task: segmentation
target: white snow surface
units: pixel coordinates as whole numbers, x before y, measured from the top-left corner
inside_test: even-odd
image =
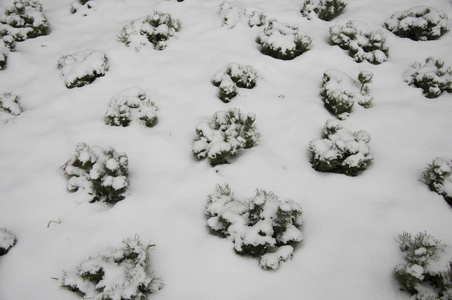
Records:
[[[404,231],[414,233],[427,231],[447,245],[442,255],[452,259],[452,208],[439,196],[418,179],[434,157],[451,157],[452,95],[446,93],[435,99],[426,99],[420,90],[403,82],[403,74],[415,60],[423,62],[427,56],[444,59],[447,65],[452,65],[452,33],[447,33],[438,40],[417,42],[399,37],[382,28],[383,24],[393,13],[426,3],[420,0],[351,0],[343,13],[331,22],[304,18],[300,12],[300,0],[237,0],[230,3],[250,7],[282,22],[297,25],[312,38],[312,49],[287,62],[261,54],[255,39],[262,29],[239,23],[232,29],[225,28],[219,13],[220,1],[186,0],[182,2],[158,0],[98,0],[96,8],[86,16],[69,13],[73,0],[40,0],[52,30],[49,35],[17,43],[15,52],[9,54],[6,69],[0,71],[0,91],[20,95],[23,113],[7,124],[0,124],[0,226],[14,233],[18,242],[0,261],[0,300],[80,300],[73,292],[60,289],[55,278],[102,249],[113,247],[125,238],[138,234],[143,242],[157,244],[149,254],[153,269],[166,286],[148,298],[156,300],[266,300],[281,299],[352,300],[409,299],[409,295],[400,291],[392,276],[393,267],[403,262],[403,256],[393,238]],[[206,198],[218,184],[230,183],[239,198],[246,197],[258,187],[275,192],[281,199],[295,199],[303,208],[303,240],[292,257],[275,271],[262,271],[256,259],[235,255],[229,241],[208,234],[204,212]],[[319,130],[330,116],[319,95],[323,71],[335,68],[350,75],[365,69],[373,72],[372,91],[374,106],[367,110],[357,110],[343,123],[346,128],[367,131],[372,139],[373,165],[357,177],[317,172],[309,164],[308,141],[319,137]],[[196,161],[191,151],[196,125],[216,112],[232,107],[217,98],[217,88],[211,84],[211,75],[230,62],[254,66],[262,77],[254,89],[241,91],[232,105],[244,112],[254,112],[261,137],[259,144],[243,152],[230,164],[212,168],[208,160]],[[66,190],[66,179],[59,168],[68,160],[79,142],[105,147],[111,146],[127,154],[129,161],[130,186],[125,199],[111,207],[98,203],[85,203]],[[357,63],[343,50],[328,43],[329,27],[337,22],[343,24],[352,19],[365,20],[372,29],[380,28],[386,35],[390,56],[384,64]],[[156,10],[169,13],[182,21],[182,28],[164,51],[144,48],[139,52],[132,51],[116,40],[122,26]],[[105,125],[103,118],[112,95],[131,86],[139,86],[159,98],[159,123],[152,129],[134,123],[124,128]],[[62,55],[87,49],[102,49],[109,58],[110,69],[103,78],[78,89],[66,89],[55,64]],[[450,0],[430,0],[429,4],[452,15]],[[0,14],[11,3],[0,0]]]

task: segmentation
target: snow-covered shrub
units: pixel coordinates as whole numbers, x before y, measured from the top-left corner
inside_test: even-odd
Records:
[[[292,257],[295,246],[304,239],[300,229],[302,222],[302,210],[300,205],[293,201],[280,201],[276,195],[261,189],[256,189],[256,194],[253,198],[242,201],[235,198],[229,186],[218,185],[214,193],[208,196],[205,212],[208,219],[207,226],[211,232],[222,237],[227,237],[233,242],[235,251],[240,254],[256,257],[260,257],[260,266],[265,269],[276,269],[281,261],[285,261]]]
[[[301,12],[304,16],[309,18],[307,19],[311,19],[314,14],[320,19],[327,21],[329,21],[334,18],[341,14],[344,9],[348,3],[348,0],[306,0],[303,5]]]
[[[157,50],[164,50],[167,46],[167,41],[175,35],[181,28],[181,24],[180,20],[173,18],[170,14],[154,11],[154,12],[146,16],[132,22],[128,25],[124,26],[118,35],[118,39],[128,47],[131,47],[138,51],[144,46],[151,46]]]
[[[14,51],[15,47],[15,42],[14,38],[10,35],[8,33],[5,29],[0,29],[0,70],[2,70],[6,68],[7,60],[7,58],[11,51]]]
[[[40,2],[35,0],[14,0],[12,6],[7,7],[4,13],[0,18],[0,28],[5,30],[17,41],[23,41],[29,38],[34,38],[40,36],[48,35],[50,32],[50,28],[47,20],[42,11],[42,6]]]
[[[427,6],[416,6],[404,11],[400,11],[393,14],[389,19],[385,21],[384,25],[388,30],[401,37],[406,37],[416,41],[435,40],[439,38],[448,31],[448,17],[446,12]]]
[[[258,26],[259,27],[265,24],[267,19],[266,15],[261,12],[252,9],[246,8],[244,9],[237,6],[233,6],[227,1],[223,1],[220,5],[220,11],[219,13],[223,20],[223,26],[224,26],[230,29],[234,28],[244,16],[248,20],[247,22],[250,27]]]
[[[113,96],[111,100],[105,116],[105,124],[113,126],[121,126],[125,127],[129,125],[132,120],[139,120],[147,127],[152,127],[156,125],[158,119],[156,113],[158,108],[152,100],[147,96],[145,91],[140,88],[134,87],[125,90]]]
[[[0,228],[0,256],[5,255],[10,249],[12,247],[16,244],[16,237],[10,232],[5,228]]]
[[[83,190],[92,197],[91,202],[101,201],[113,204],[125,198],[124,194],[129,185],[128,172],[128,159],[126,153],[118,153],[113,147],[108,147],[104,149],[98,146],[89,146],[84,143],[77,144],[75,156],[65,163],[62,168],[68,179],[67,189],[72,192]]]
[[[342,173],[351,176],[355,176],[362,172],[372,163],[373,155],[370,151],[369,143],[370,141],[370,136],[366,131],[362,130],[357,132],[353,132],[343,127],[339,121],[334,119],[329,119],[326,123],[322,131],[322,138],[313,140],[309,143],[310,161],[314,169],[321,172],[329,172]]]
[[[350,56],[353,57],[356,62],[361,62],[366,60],[373,64],[380,64],[386,61],[388,57],[388,53],[389,49],[386,45],[386,37],[381,30],[372,31],[365,21],[352,20],[347,22],[345,26],[339,24],[332,26],[329,30],[331,44],[340,46],[343,50],[348,50]]]
[[[411,294],[413,300],[447,300],[452,298],[452,262],[450,262],[447,270],[443,271],[439,271],[431,267],[431,263],[439,259],[438,251],[444,246],[439,241],[429,234],[421,232],[414,236],[405,232],[399,236],[397,241],[400,245],[400,249],[404,254],[405,263],[396,266],[393,273],[395,278],[402,290]]]
[[[164,286],[161,282],[150,270],[149,250],[156,246],[151,244],[146,246],[142,245],[138,237],[124,239],[122,247],[106,251],[83,261],[73,270],[69,272],[64,272],[60,282],[61,287],[81,295],[84,299],[107,300],[142,300],[147,299],[148,295],[156,292]]]
[[[20,97],[16,95],[9,92],[5,92],[5,93],[0,94],[0,115],[3,115],[0,119],[6,118],[6,119],[17,116],[21,114],[23,110],[20,104]]]
[[[74,2],[71,5],[70,11],[72,14],[79,13],[84,14],[82,15],[87,16],[88,11],[94,7],[95,7],[95,1],[93,0],[78,0]]]
[[[422,89],[425,97],[430,98],[435,98],[440,96],[444,92],[452,93],[452,69],[450,66],[446,66],[444,61],[440,59],[435,60],[433,57],[427,57],[423,66],[419,61],[411,65],[412,69],[404,73],[404,79],[409,85],[413,85]]]
[[[263,30],[256,39],[256,42],[261,45],[261,51],[262,53],[278,59],[286,60],[290,60],[298,56],[307,51],[311,48],[312,40],[309,36],[304,33],[295,25],[291,25],[279,22],[275,20],[270,20]]]
[[[348,117],[349,113],[351,113],[354,103],[356,102],[360,105],[366,108],[371,107],[373,99],[369,94],[370,89],[368,85],[371,81],[373,77],[373,73],[369,71],[360,71],[357,80],[356,80],[344,73],[334,69],[331,69],[326,71],[323,75],[322,85],[320,94],[325,104],[325,107],[339,119],[342,120]]]
[[[254,124],[256,117],[254,113],[249,113],[246,115],[234,107],[226,111],[221,110],[216,112],[212,117],[211,122],[200,122],[196,127],[197,140],[194,141],[192,148],[194,155],[199,159],[208,158],[212,166],[228,163],[227,160],[234,157],[243,149],[249,149],[256,145],[261,135],[257,131]]]
[[[452,159],[445,158],[441,157],[442,158],[435,158],[430,165],[429,163],[422,175],[421,181],[425,183],[430,189],[430,190],[442,195],[447,202],[452,206]]]
[[[256,85],[256,81],[258,77],[257,71],[253,67],[248,65],[246,66],[235,63],[230,63],[222,69],[215,74],[212,79],[212,84],[219,87],[219,98],[224,102],[228,102],[237,95],[237,88],[244,88],[251,89]]]
[[[65,82],[67,88],[81,87],[91,83],[97,78],[105,75],[109,68],[108,60],[106,55],[103,51],[95,50],[84,50],[72,54],[64,55],[58,60],[57,67],[60,70]]]

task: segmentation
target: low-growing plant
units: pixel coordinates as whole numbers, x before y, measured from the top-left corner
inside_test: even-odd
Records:
[[[258,188],[254,197],[243,201],[236,199],[228,185],[218,185],[214,193],[208,196],[205,212],[207,218],[207,227],[212,233],[229,239],[233,242],[235,253],[260,258],[260,266],[264,269],[277,269],[281,261],[286,261],[292,257],[295,246],[303,240],[303,236],[300,230],[302,223],[302,208],[297,202],[286,200],[281,202],[275,194]]]
[[[148,295],[155,293],[163,287],[161,280],[154,275],[150,270],[149,250],[155,247],[153,244],[143,245],[137,236],[123,240],[123,246],[119,248],[106,251],[83,261],[73,270],[69,272],[63,272],[63,276],[59,280],[61,287],[68,290],[76,293],[85,299],[126,300],[142,300],[147,299]]]
[[[361,62],[366,60],[373,64],[380,64],[386,61],[388,57],[389,48],[386,45],[386,37],[381,30],[374,31],[363,21],[352,20],[347,22],[345,26],[337,24],[329,28],[330,40],[333,45],[337,45],[343,49],[348,51],[350,56],[353,57],[356,62]]]
[[[250,89],[254,87],[256,83],[258,76],[257,71],[253,67],[248,65],[246,66],[235,63],[231,63],[219,71],[213,76],[212,80],[212,84],[219,87],[219,92],[218,97],[224,102],[229,102],[232,98],[236,96],[238,88],[245,88]]]
[[[76,148],[75,155],[68,161],[64,164],[62,168],[68,179],[67,189],[72,192],[82,190],[90,196],[92,202],[98,201],[113,204],[125,198],[124,194],[129,185],[128,172],[128,156],[124,153],[118,153],[113,147],[108,147],[104,149],[98,146],[89,146],[84,143],[79,143]]]
[[[8,55],[15,49],[15,42],[14,38],[10,35],[8,33],[5,29],[0,29],[0,70],[2,70],[6,68],[7,60]]]
[[[254,147],[260,138],[260,134],[257,131],[254,124],[256,117],[254,113],[249,113],[246,115],[234,107],[226,111],[221,110],[216,112],[212,117],[211,122],[200,122],[196,127],[197,140],[194,141],[192,148],[194,155],[199,159],[208,158],[212,166],[228,163],[228,159],[235,157],[242,149],[248,149]]]
[[[71,4],[70,12],[73,14],[77,13],[81,13],[85,16],[87,16],[88,11],[93,8],[95,7],[95,1],[93,0],[77,0]]]
[[[15,236],[5,228],[0,228],[0,256],[4,255],[16,244],[16,240],[17,241]]]
[[[64,55],[58,60],[57,67],[60,70],[65,82],[66,88],[82,87],[91,83],[96,80],[96,79],[105,75],[109,68],[108,60],[106,55],[103,51],[95,50],[84,50],[72,54]]]
[[[369,71],[360,70],[357,80],[352,78],[344,73],[334,69],[330,69],[323,74],[322,85],[320,93],[321,96],[326,108],[339,119],[342,120],[346,119],[351,112],[356,101],[360,105],[366,108],[371,107],[373,102],[373,97],[370,96],[370,89],[368,84],[372,81],[373,73]]]
[[[9,119],[10,117],[14,117],[20,115],[23,111],[23,110],[20,103],[20,97],[10,92],[0,93],[0,115],[3,115],[0,119],[4,118]]]
[[[219,13],[223,20],[223,26],[224,26],[230,29],[234,28],[240,21],[243,18],[247,19],[247,22],[250,27],[258,26],[259,27],[264,25],[267,20],[267,16],[261,12],[248,8],[243,8],[236,6],[231,5],[229,1],[223,1],[220,5],[220,11]]]
[[[309,19],[311,19],[313,15],[317,15],[318,18],[327,21],[329,21],[341,14],[344,9],[348,3],[348,0],[305,0],[301,12],[303,15]]]
[[[413,63],[411,69],[404,73],[404,79],[409,85],[413,85],[422,89],[423,91],[423,95],[428,98],[435,98],[440,96],[443,92],[452,93],[452,69],[450,66],[446,66],[444,60],[440,59],[435,59],[432,57],[427,57],[424,65],[418,62]]]
[[[147,96],[145,91],[140,88],[133,87],[125,90],[112,97],[105,116],[105,124],[113,126],[120,126],[125,127],[129,125],[132,120],[139,120],[147,127],[151,127],[155,126],[158,120],[156,113],[158,108],[152,100]]]
[[[370,136],[366,131],[362,130],[357,132],[353,132],[343,127],[339,121],[334,119],[329,119],[326,123],[322,131],[322,137],[311,141],[309,145],[310,161],[314,169],[320,172],[325,172],[342,173],[349,176],[357,176],[371,165],[373,160],[373,154],[371,153],[369,145],[370,141]]]
[[[431,263],[438,260],[440,251],[444,246],[441,242],[429,234],[420,232],[414,236],[406,232],[398,236],[399,247],[405,256],[404,258],[405,262],[395,267],[393,273],[394,277],[401,289],[412,295],[412,299],[419,300],[444,300],[451,299],[452,293],[452,261],[448,263],[448,268],[444,271],[438,271],[431,267]]]
[[[430,190],[442,195],[449,205],[452,205],[452,159],[442,157],[436,158],[427,167],[424,171],[422,175],[421,181],[427,185]]]
[[[153,13],[132,22],[128,25],[124,26],[118,35],[118,40],[123,43],[128,47],[131,47],[138,51],[144,46],[151,46],[157,50],[162,50],[166,48],[168,43],[168,40],[174,36],[176,32],[180,31],[182,25],[180,20],[173,18],[170,14],[154,11]]]
[[[417,41],[435,40],[439,38],[448,31],[448,16],[446,12],[427,6],[416,6],[404,11],[400,11],[393,14],[384,24],[385,28],[397,35],[401,37],[405,37]]]
[[[298,26],[281,23],[273,19],[271,19],[264,28],[262,33],[260,33],[256,39],[256,42],[261,45],[261,51],[262,53],[278,59],[287,60],[291,60],[309,50],[312,44],[312,39],[298,28]]]

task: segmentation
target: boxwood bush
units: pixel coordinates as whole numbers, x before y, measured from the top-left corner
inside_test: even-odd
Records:
[[[23,111],[23,110],[20,103],[20,97],[10,92],[0,93],[0,119],[3,119],[7,121],[12,117],[14,117],[20,115]]]
[[[71,4],[70,12],[73,14],[80,13],[84,15],[85,16],[87,16],[89,10],[95,7],[95,1],[93,0],[77,0]]]
[[[10,36],[6,30],[1,30],[0,28],[0,70],[2,70],[6,68],[7,62],[7,58],[10,53],[10,52],[14,51],[15,47],[15,42],[14,38],[11,35]]]
[[[212,80],[212,84],[219,87],[219,92],[218,96],[222,101],[227,103],[234,97],[238,94],[238,88],[245,88],[250,89],[254,87],[256,83],[258,76],[257,71],[253,67],[248,65],[246,66],[235,63],[231,63],[219,71],[213,76]]]
[[[428,164],[422,175],[421,181],[425,183],[431,190],[443,196],[446,201],[452,206],[452,159],[441,157],[434,159],[431,164]]]
[[[220,5],[220,11],[219,13],[223,21],[223,26],[232,29],[243,19],[247,20],[249,27],[259,26],[258,27],[265,25],[267,21],[267,16],[263,13],[259,11],[247,8],[243,8],[238,6],[233,6],[229,1],[223,1]]]
[[[309,18],[307,19],[311,19],[314,14],[320,19],[327,21],[329,21],[341,14],[344,9],[349,2],[346,0],[305,0],[301,12],[304,16]]]
[[[15,236],[5,228],[0,228],[0,256],[4,255],[16,244],[16,240],[17,241]]]

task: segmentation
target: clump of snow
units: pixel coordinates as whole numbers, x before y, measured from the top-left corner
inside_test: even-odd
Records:
[[[258,26],[262,26],[266,23],[267,17],[264,13],[250,8],[242,8],[238,6],[233,6],[229,1],[223,1],[220,5],[220,10],[219,14],[223,20],[223,26],[224,26],[230,29],[234,28],[240,21],[244,18],[248,20],[247,22],[250,27]]]
[[[422,89],[425,97],[430,98],[435,98],[440,96],[443,92],[452,93],[452,69],[450,66],[446,66],[444,60],[440,59],[435,59],[432,57],[427,57],[423,66],[420,62],[415,62],[410,70],[406,71],[404,75],[404,79],[409,85],[413,85]]]
[[[432,163],[428,165],[428,166],[424,172],[421,180],[433,191],[443,196],[446,201],[452,206],[452,159],[441,157],[434,159]]]
[[[43,13],[41,3],[36,0],[14,0],[12,6],[7,7],[4,13],[0,18],[0,30],[5,30],[17,41],[23,41],[29,38],[34,38],[39,36],[48,35],[50,32],[50,28],[47,20]]]
[[[128,126],[132,120],[139,120],[147,127],[151,127],[155,126],[158,120],[156,113],[158,108],[152,100],[148,97],[143,89],[136,87],[132,87],[121,92],[112,97],[105,116],[105,124],[113,126]]]
[[[113,204],[125,198],[124,194],[129,185],[128,174],[128,159],[126,153],[118,153],[113,147],[108,147],[104,149],[98,146],[89,146],[84,143],[79,143],[76,148],[76,153],[72,159],[65,163],[62,168],[65,174],[68,178],[67,189],[72,192],[83,191],[90,195],[92,202],[100,201]]]
[[[13,117],[20,115],[23,111],[23,110],[20,104],[20,97],[10,92],[0,93],[0,120],[4,120],[6,121]]]
[[[123,27],[118,36],[119,41],[123,43],[128,47],[133,47],[136,51],[140,51],[143,46],[151,46],[157,50],[162,50],[166,48],[168,43],[168,40],[174,36],[176,32],[180,31],[182,25],[181,24],[180,20],[173,18],[170,14],[154,11],[154,12],[137,20],[131,22],[130,24]]]
[[[348,0],[305,0],[301,12],[304,16],[310,19],[315,15],[320,19],[327,21],[329,21],[342,13],[348,3]]]
[[[0,256],[5,255],[10,249],[12,247],[16,244],[16,237],[10,232],[5,228],[0,228]]]
[[[399,11],[393,14],[389,19],[385,21],[384,25],[388,30],[401,37],[406,37],[418,41],[435,40],[439,38],[448,31],[448,16],[446,12],[430,7],[421,5],[423,6],[416,6],[404,11]]]
[[[365,21],[352,20],[347,22],[345,26],[337,24],[330,27],[329,31],[331,44],[340,46],[343,50],[348,50],[350,56],[353,57],[356,62],[361,62],[366,60],[373,64],[380,64],[386,61],[388,57],[389,48],[386,45],[386,37],[381,30],[374,31],[369,27]]]
[[[256,117],[254,113],[243,114],[236,108],[232,108],[226,111],[221,110],[216,112],[212,117],[211,122],[200,122],[196,127],[196,133],[198,137],[193,143],[192,150],[197,159],[208,158],[212,166],[227,163],[227,160],[235,156],[243,149],[248,149],[256,145],[261,135],[257,131],[254,124]]]
[[[95,7],[95,3],[97,3],[93,0],[77,0],[71,4],[70,12],[73,14],[77,13],[78,14],[82,14],[83,16],[87,16],[91,9]]]
[[[250,89],[254,87],[256,83],[258,77],[258,73],[253,67],[248,65],[246,66],[235,63],[230,63],[215,74],[212,78],[212,84],[219,87],[219,98],[224,102],[228,102],[237,95],[237,88],[245,88]]]
[[[150,271],[149,258],[148,250],[156,245],[150,245],[146,246],[142,245],[138,237],[124,239],[122,247],[115,249],[108,250],[81,262],[75,269],[69,272],[65,272],[60,280],[61,287],[83,295],[84,299],[93,299],[100,300],[104,299],[117,300],[138,300],[147,299],[148,295],[154,293],[163,287],[161,281],[154,276]]]
[[[356,80],[346,74],[335,69],[330,69],[323,73],[322,85],[320,93],[321,96],[326,108],[335,115],[338,119],[343,120],[347,118],[351,112],[354,104],[356,102],[360,105],[366,108],[371,107],[373,99],[370,95],[370,89],[368,84],[370,83],[373,77],[373,72],[361,70]]]
[[[269,20],[262,33],[258,35],[256,42],[261,45],[261,51],[262,53],[278,59],[287,60],[291,60],[305,52],[311,48],[312,40],[309,36],[302,32],[297,25],[291,25],[279,22],[273,19]]]
[[[108,60],[105,52],[98,50],[84,50],[72,54],[64,55],[58,60],[57,67],[60,70],[65,82],[66,88],[82,87],[93,82],[97,78],[105,75],[109,68]]]
[[[228,184],[224,186],[218,185],[214,193],[208,196],[205,212],[208,218],[207,223],[208,228],[214,233],[231,240],[237,253],[251,256],[260,257],[260,266],[265,269],[277,269],[280,262],[288,260],[292,257],[294,246],[303,240],[303,236],[300,230],[302,223],[302,210],[300,205],[293,201],[280,201],[276,195],[258,188],[254,197],[245,201],[236,200]]]
[[[314,169],[321,172],[331,172],[342,173],[351,176],[355,176],[366,169],[372,163],[373,155],[370,150],[369,144],[370,140],[370,136],[366,131],[362,130],[357,132],[353,132],[343,127],[339,121],[334,119],[328,119],[322,132],[322,138],[313,140],[309,143],[310,160]]]

